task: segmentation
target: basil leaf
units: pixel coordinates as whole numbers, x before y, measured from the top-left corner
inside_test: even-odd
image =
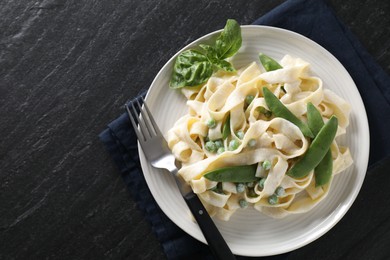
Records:
[[[228,62],[224,60],[220,60],[216,51],[215,48],[209,45],[204,44],[200,44],[199,47],[206,51],[206,55],[209,60],[217,69],[220,69],[224,70],[228,72],[234,72],[235,70],[233,66]]]
[[[217,53],[214,47],[213,47],[209,45],[204,44],[200,44],[199,47],[203,49],[206,53],[207,58],[208,58],[211,63],[215,63],[219,61]]]
[[[179,54],[175,62],[169,86],[175,89],[187,86],[197,86],[207,81],[215,70],[221,69],[230,72],[236,71],[229,62],[223,60],[234,55],[242,45],[241,29],[239,25],[235,20],[228,19],[223,31],[217,39],[214,45],[200,44],[199,46],[203,51],[203,52],[191,49]]]
[[[176,60],[173,69],[173,71],[169,86],[172,88],[181,88],[187,86],[196,86],[201,84],[207,81],[211,76],[213,72],[212,64],[205,55],[198,51],[194,50],[186,50],[179,55]]]
[[[214,65],[220,69],[224,70],[228,72],[234,72],[235,70],[231,63],[228,62],[224,60],[220,60],[212,64]]]
[[[241,30],[240,26],[236,21],[232,19],[228,19],[223,31],[217,39],[215,44],[215,48],[217,52],[219,60],[220,59],[225,59],[234,55],[239,49],[240,48],[242,43]]]

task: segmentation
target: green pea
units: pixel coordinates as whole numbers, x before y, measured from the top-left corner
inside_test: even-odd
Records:
[[[265,160],[262,164],[263,169],[266,170],[270,170],[270,169],[272,165],[270,161],[269,160]]]
[[[225,148],[223,147],[219,147],[217,151],[217,154],[223,154],[221,153],[225,152]]]
[[[216,123],[215,119],[212,118],[208,120],[206,124],[207,124],[208,127],[212,129],[215,128],[217,124]]]
[[[207,151],[212,152],[213,152],[213,153],[217,151],[217,149],[215,143],[212,141],[208,141],[207,143],[206,141],[205,147]]]
[[[239,143],[237,140],[234,139],[230,141],[229,144],[229,150],[232,151],[238,148],[240,144]]]
[[[259,58],[264,68],[267,72],[283,68],[280,64],[273,59],[266,55],[262,53],[259,53]]]
[[[237,183],[236,186],[236,190],[239,194],[240,193],[245,191],[245,185],[242,183]]]
[[[259,187],[262,189],[264,189],[264,185],[266,180],[266,178],[261,178],[258,182]]]
[[[295,178],[299,178],[307,176],[311,170],[313,170],[321,161],[324,158],[330,147],[330,146],[334,139],[337,131],[338,125],[338,121],[336,116],[332,116],[328,122],[322,127],[318,134],[314,139],[309,147],[307,151],[299,161],[295,164],[287,171],[287,175]]]
[[[268,203],[272,205],[276,205],[277,204],[279,199],[278,198],[276,194],[274,194],[268,197]]]
[[[254,182],[247,182],[246,185],[247,187],[252,188],[254,187]]]
[[[217,148],[219,148],[223,147],[223,141],[221,140],[217,140],[214,142]]]
[[[285,189],[282,187],[281,186],[277,187],[277,189],[275,190],[275,194],[279,197],[286,195],[285,194]]]
[[[264,113],[264,114],[266,118],[270,118],[272,116],[272,112],[268,110]]]
[[[272,116],[272,112],[268,110],[264,107],[263,106],[259,106],[258,109],[259,112],[263,114],[264,114],[265,117],[270,118]]]
[[[248,202],[244,199],[240,199],[239,202],[240,207],[243,208],[247,208],[248,206]]]
[[[259,112],[264,114],[267,110],[265,107],[261,106],[258,107]]]
[[[256,146],[257,142],[255,138],[254,140],[253,138],[248,141],[248,146],[252,148]]]
[[[252,164],[254,165],[245,165],[235,166],[220,168],[213,170],[204,174],[204,177],[212,181],[223,182],[228,182],[243,183],[255,181],[257,179],[255,175],[256,173],[257,164]]]
[[[242,140],[244,138],[245,134],[242,130],[238,130],[240,131],[237,131],[236,136],[240,139]]]
[[[245,103],[248,105],[250,105],[254,99],[255,97],[252,95],[247,95],[245,99]]]
[[[309,127],[303,122],[299,119],[280,101],[268,88],[264,87],[263,90],[265,101],[268,107],[275,116],[283,118],[291,122],[299,127],[301,131],[305,136],[310,138],[314,138],[314,136]]]

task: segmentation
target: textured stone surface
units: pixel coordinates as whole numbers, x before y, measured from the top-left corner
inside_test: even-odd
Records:
[[[252,1],[220,1],[198,0],[181,1],[137,0],[119,1],[1,0],[0,6],[0,145],[0,259],[81,259],[98,258],[159,259],[164,257],[161,247],[126,190],[112,162],[97,137],[99,132],[122,112],[121,106],[128,98],[137,94],[140,89],[149,85],[158,71],[173,54],[190,42],[207,33],[223,27],[227,18],[234,18],[241,24],[248,24],[283,1],[260,0]],[[388,1],[373,0],[341,1],[331,0],[330,4],[342,20],[347,24],[386,71],[390,73],[390,5]],[[390,238],[389,225],[377,226],[385,220],[379,217],[373,220],[373,233],[366,236],[378,238],[379,244],[371,240],[357,244],[345,246],[345,253],[353,247],[354,253],[343,255],[354,259],[361,248],[368,246],[382,251],[379,257],[389,257],[390,250],[384,246],[383,237]],[[327,259],[328,255],[321,254],[314,243],[291,254],[290,259],[297,259],[314,255],[316,259]],[[323,239],[337,240],[332,233]]]

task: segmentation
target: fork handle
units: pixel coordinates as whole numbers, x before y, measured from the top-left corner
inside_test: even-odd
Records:
[[[206,240],[213,255],[217,259],[221,259],[225,260],[236,259],[213,221],[196,194],[191,192],[184,196],[185,201],[187,204],[198,224]]]

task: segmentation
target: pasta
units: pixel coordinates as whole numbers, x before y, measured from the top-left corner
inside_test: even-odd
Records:
[[[182,92],[187,98],[188,114],[179,119],[166,135],[168,145],[175,156],[182,164],[179,174],[192,188],[199,197],[210,214],[224,220],[229,220],[235,211],[248,205],[265,214],[274,218],[282,218],[292,214],[307,212],[325,198],[329,191],[331,181],[325,185],[316,187],[315,182],[314,171],[305,177],[297,179],[285,174],[295,161],[304,155],[310,145],[310,141],[296,125],[285,119],[264,113],[268,108],[263,96],[262,88],[266,86],[294,115],[304,122],[307,122],[306,113],[307,102],[311,102],[320,112],[325,123],[334,114],[338,119],[338,127],[336,137],[331,146],[333,165],[332,177],[343,171],[353,163],[349,149],[338,144],[337,137],[344,134],[349,123],[350,105],[330,90],[324,89],[322,79],[310,75],[309,71],[310,63],[286,54],[280,62],[281,69],[267,72],[258,64],[254,62],[234,73],[218,71],[205,83],[198,87],[182,88]],[[256,175],[260,181],[248,183],[238,188],[238,183],[212,181],[204,176],[207,172],[224,167],[257,164]],[[224,125],[228,119],[229,135],[224,137]],[[270,162],[270,169],[264,169],[263,162]],[[217,147],[208,146],[209,139],[213,141]],[[277,194],[277,203],[271,203],[274,195]]]

